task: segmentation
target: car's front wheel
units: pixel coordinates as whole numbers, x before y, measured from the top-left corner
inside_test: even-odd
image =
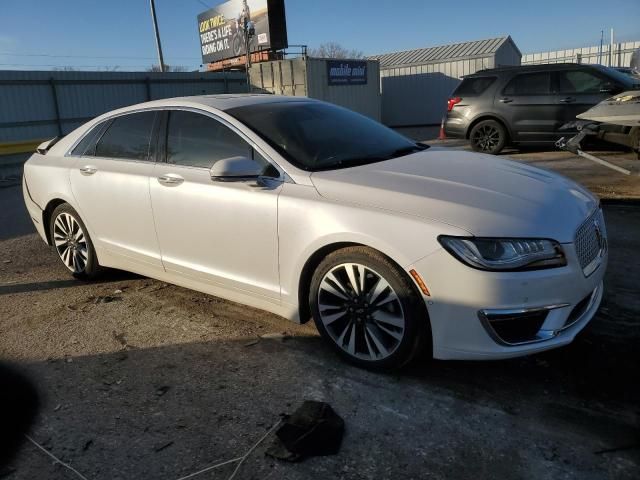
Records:
[[[50,219],[50,230],[52,242],[61,260],[65,266],[76,278],[87,279],[95,278],[101,271],[93,244],[86,228],[77,212],[68,204],[64,203],[55,208]]]
[[[473,150],[476,151],[489,154],[497,154],[505,147],[507,139],[507,134],[503,125],[495,120],[485,120],[474,125],[469,135],[470,143]]]
[[[388,258],[376,251],[365,247],[349,247],[331,253],[318,266],[312,278],[309,301],[315,323],[321,335],[331,343],[338,353],[353,363],[363,367],[387,370],[401,367],[414,358],[426,340],[430,338],[429,322],[425,305],[407,275],[403,272]]]

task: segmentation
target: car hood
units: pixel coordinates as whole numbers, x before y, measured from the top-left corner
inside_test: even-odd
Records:
[[[311,179],[320,195],[330,200],[382,209],[444,223],[465,230],[474,236],[493,237],[528,237],[551,238],[563,243],[572,242],[577,227],[597,205],[598,201],[590,192],[566,178],[551,172],[489,155],[433,147],[428,150],[382,162],[350,168],[312,173]]]

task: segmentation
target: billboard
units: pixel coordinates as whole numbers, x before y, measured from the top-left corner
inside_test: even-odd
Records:
[[[341,85],[367,85],[367,61],[341,60],[326,60],[327,70],[328,85],[332,86]]]
[[[199,36],[203,63],[209,63],[240,56],[246,53],[247,37],[250,52],[255,52],[261,50],[276,50],[288,47],[287,40],[284,0],[230,0],[199,14],[198,19]]]

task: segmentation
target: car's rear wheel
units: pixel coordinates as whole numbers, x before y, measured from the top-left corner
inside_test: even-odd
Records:
[[[503,149],[506,144],[507,136],[506,130],[502,124],[494,120],[484,120],[473,126],[469,136],[471,146],[473,150],[484,153],[491,154],[497,154]]]
[[[338,353],[351,362],[363,367],[388,370],[401,367],[414,358],[419,351],[425,339],[429,337],[429,322],[424,303],[409,279],[391,260],[374,250],[364,247],[349,247],[331,253],[318,266],[312,278],[309,301],[315,323],[322,336],[327,339]]]
[[[101,271],[93,244],[86,228],[77,212],[68,204],[64,203],[55,208],[50,218],[50,232],[52,242],[61,260],[65,266],[76,278],[85,279],[95,278]]]

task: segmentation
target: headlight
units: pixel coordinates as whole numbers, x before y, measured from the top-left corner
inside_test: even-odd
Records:
[[[562,248],[558,242],[546,239],[490,238],[441,236],[437,238],[445,249],[459,260],[472,267],[484,270],[499,271],[538,269],[565,266],[566,260]]]

